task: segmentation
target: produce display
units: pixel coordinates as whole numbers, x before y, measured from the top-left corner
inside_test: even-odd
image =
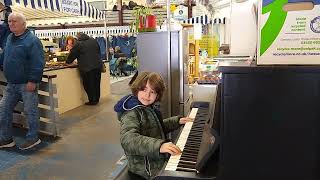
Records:
[[[62,51],[60,52],[56,52],[55,55],[57,59],[57,61],[66,61],[69,54],[69,52],[67,51]]]
[[[45,70],[50,70],[61,69],[69,67],[76,67],[76,64],[67,64],[64,62],[56,62],[52,60],[51,61],[47,61],[45,65]]]

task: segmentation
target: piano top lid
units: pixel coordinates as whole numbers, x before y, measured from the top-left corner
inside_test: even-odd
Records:
[[[256,66],[255,61],[220,61],[219,64],[218,70],[223,73],[320,73],[320,66],[318,65],[257,65]]]

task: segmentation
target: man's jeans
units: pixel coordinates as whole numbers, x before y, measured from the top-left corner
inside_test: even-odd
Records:
[[[24,104],[24,114],[26,118],[29,128],[26,137],[27,140],[34,140],[38,139],[39,121],[38,98],[38,94],[37,89],[33,92],[26,91],[26,84],[12,84],[8,83],[4,91],[3,96],[0,102],[0,140],[8,140],[12,138],[12,129],[13,111],[18,101],[22,99]]]

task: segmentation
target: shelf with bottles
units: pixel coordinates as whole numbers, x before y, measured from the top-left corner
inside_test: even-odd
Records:
[[[189,42],[189,56],[195,56],[196,49],[195,48],[195,43],[193,42]]]
[[[219,62],[211,58],[203,57],[200,58],[199,69],[199,79],[202,80],[216,80],[220,74],[218,70],[218,66]]]

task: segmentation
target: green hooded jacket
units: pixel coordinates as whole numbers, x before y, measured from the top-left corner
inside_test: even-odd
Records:
[[[180,127],[179,121],[180,117],[178,116],[171,117],[163,120],[163,123],[161,123],[161,117],[157,116],[155,109],[150,106],[136,106],[136,107],[123,113],[120,117],[121,129],[120,133],[121,135],[120,141],[128,160],[128,166],[130,171],[143,177],[147,179],[152,179],[158,175],[159,171],[163,168],[165,161],[167,161],[169,156],[166,154],[160,153],[160,147],[163,143],[168,142],[165,132],[170,132]]]

